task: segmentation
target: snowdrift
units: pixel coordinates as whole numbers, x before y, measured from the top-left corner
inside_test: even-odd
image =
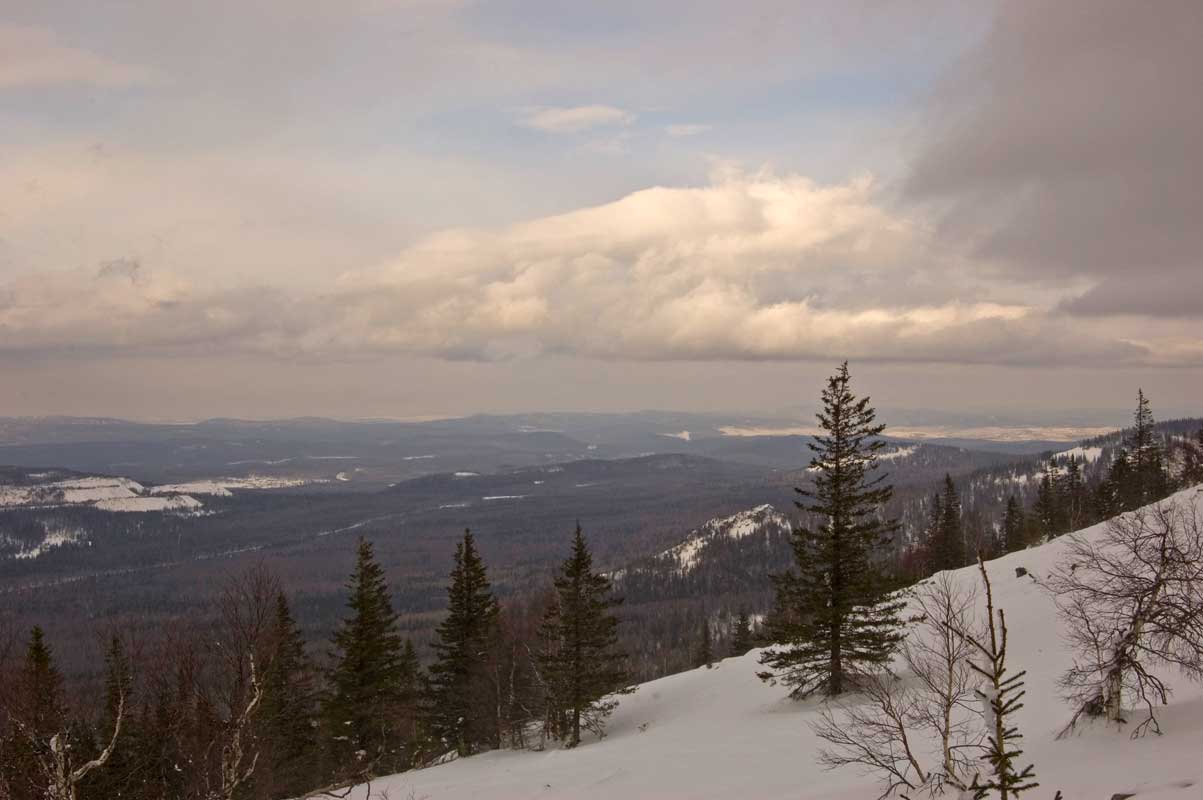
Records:
[[[824,772],[815,761],[820,743],[810,729],[819,701],[795,702],[786,698],[786,689],[766,685],[757,678],[757,651],[745,656],[641,685],[636,693],[622,699],[603,740],[587,739],[578,749],[537,752],[499,751],[378,780],[357,788],[352,797],[406,800],[511,800],[535,798],[692,800],[754,798],[837,800],[873,800],[882,790],[874,777],[848,769]],[[1131,740],[1127,732],[1101,726],[1086,728],[1070,738],[1056,739],[1072,712],[1058,697],[1055,681],[1072,659],[1061,643],[1054,601],[1041,584],[1066,549],[1064,539],[988,562],[996,604],[1006,611],[1011,637],[1010,668],[1028,670],[1026,706],[1018,714],[1026,760],[1034,762],[1041,786],[1024,797],[1051,799],[1059,788],[1067,800],[1106,800],[1117,794],[1130,794],[1139,800],[1196,800],[1203,797],[1203,686],[1174,678],[1171,704],[1158,711],[1163,734]],[[1180,492],[1170,500],[1193,503],[1203,512],[1203,488]],[[976,566],[953,572],[957,581],[968,588],[979,584]],[[1099,535],[1102,525],[1081,532],[1089,538]],[[1029,574],[1017,577],[1018,566]]]

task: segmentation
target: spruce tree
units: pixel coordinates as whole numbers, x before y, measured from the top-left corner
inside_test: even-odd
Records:
[[[745,610],[741,609],[738,614],[733,632],[730,652],[732,656],[743,656],[755,646],[753,632],[749,616]]]
[[[868,397],[858,399],[852,392],[846,361],[827,382],[818,419],[823,432],[809,445],[814,454],[810,463],[815,488],[797,491],[805,500],[796,504],[819,525],[798,527],[791,537],[797,570],[775,577],[778,610],[771,636],[781,645],[766,650],[760,661],[770,669],[760,675],[765,680],[780,680],[792,687],[791,696],[806,697],[817,691],[832,697],[853,688],[857,673],[885,665],[903,637],[900,613],[903,604],[890,597],[890,584],[877,559],[898,524],[883,520],[880,512],[893,493],[883,474],[875,476],[884,425],[878,424]]]
[[[1008,498],[1003,523],[1004,550],[1009,553],[1023,549],[1026,545],[1026,524],[1023,508],[1013,493]]]
[[[1138,405],[1134,415],[1134,425],[1125,443],[1131,459],[1131,488],[1127,494],[1128,505],[1126,511],[1154,502],[1167,494],[1160,443],[1155,439],[1155,423],[1148,400],[1138,388]]]
[[[347,585],[349,614],[332,637],[332,667],[327,676],[328,690],[322,709],[332,764],[340,770],[354,764],[354,771],[365,774],[377,774],[405,766],[404,744],[398,732],[395,717],[401,678],[402,645],[383,570],[375,561],[372,545],[362,537],[358,542],[356,563]]]
[[[457,544],[448,590],[448,613],[436,630],[436,640],[433,645],[438,660],[430,667],[427,718],[428,732],[446,748],[454,749],[462,757],[485,747],[496,747],[500,741],[496,717],[493,713],[486,668],[494,642],[499,616],[499,608],[490,588],[485,567],[476,549],[472,533],[466,530],[462,541]]]
[[[137,745],[140,739],[136,724],[133,690],[133,675],[130,660],[120,636],[112,635],[105,656],[105,682],[104,703],[97,732],[102,741],[107,741],[117,726],[120,714],[120,733],[108,761],[99,769],[92,772],[82,784],[80,794],[81,798],[127,798],[135,796],[138,783]]]
[[[15,800],[33,800],[42,798],[48,790],[42,766],[50,761],[50,744],[52,737],[64,732],[66,727],[66,716],[63,699],[63,681],[41,627],[34,626],[31,630],[23,663],[16,675],[15,685],[8,689],[8,699],[4,706],[7,716],[7,737],[0,745],[4,757],[0,762],[0,792],[6,788]]]
[[[610,579],[593,571],[591,554],[578,523],[574,535],[571,554],[561,567],[554,581],[555,596],[545,615],[540,632],[542,647],[537,660],[548,692],[548,705],[559,718],[552,726],[553,730],[562,727],[568,748],[580,743],[582,726],[601,735],[605,717],[616,707],[612,695],[625,690],[630,680],[625,664],[627,656],[619,649],[617,637],[618,620],[612,612],[622,601],[612,596]]]
[[[1053,538],[1061,532],[1059,526],[1060,511],[1056,489],[1050,466],[1046,463],[1037,491],[1037,497],[1033,510],[1033,515],[1039,531],[1042,537],[1049,539]]]
[[[259,712],[260,724],[258,734],[266,752],[261,773],[269,786],[272,796],[289,797],[298,795],[311,786],[316,775],[313,759],[316,751],[316,743],[312,724],[315,698],[311,667],[307,657],[301,632],[293,618],[286,596],[282,592],[277,594],[269,636],[273,653],[263,675],[263,696]]]
[[[961,506],[958,492],[950,476],[946,474],[942,492],[938,497],[938,518],[933,550],[933,567],[935,571],[956,569],[964,565],[964,542],[961,524]]]
[[[1086,526],[1088,518],[1087,490],[1081,473],[1081,464],[1075,455],[1071,455],[1066,465],[1065,472],[1059,476],[1056,487],[1060,512],[1059,521],[1062,532],[1074,531]]]

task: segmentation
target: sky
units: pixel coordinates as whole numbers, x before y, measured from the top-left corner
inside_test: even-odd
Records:
[[[1203,108],[1196,85],[1203,68],[1203,8],[1196,0],[1013,2],[910,0],[565,3],[450,0],[91,0],[0,1],[0,415],[98,414],[147,419],[315,416],[409,418],[536,410],[761,411],[812,405],[822,378],[846,358],[859,385],[888,407],[1045,413],[1127,408],[1141,385],[1161,410],[1203,412]]]

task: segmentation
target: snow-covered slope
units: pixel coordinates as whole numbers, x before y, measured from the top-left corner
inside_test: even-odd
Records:
[[[768,686],[757,679],[756,651],[750,655],[645,684],[633,695],[623,698],[604,740],[589,740],[578,749],[537,752],[496,752],[379,780],[370,785],[371,797],[455,800],[554,798],[585,800],[785,798],[827,800],[871,800],[881,792],[873,777],[848,769],[825,772],[815,761],[819,743],[808,725],[815,717],[818,701],[791,702],[781,687]],[[1055,737],[1071,714],[1057,696],[1056,680],[1071,659],[1061,644],[1053,601],[1040,585],[1066,548],[1064,539],[988,562],[997,605],[1005,609],[1011,634],[1011,668],[1028,670],[1026,706],[1018,715],[1026,757],[1034,762],[1041,785],[1030,797],[1051,799],[1058,788],[1067,800],[1101,800],[1129,792],[1138,800],[1195,800],[1203,796],[1203,687],[1176,679],[1170,705],[1158,712],[1164,735],[1131,740],[1127,733],[1097,727],[1060,742]],[[968,588],[979,584],[975,567],[954,572],[957,582]],[[1203,511],[1203,491],[1181,491],[1174,499],[1195,504]],[[363,800],[369,792],[361,786],[353,796]],[[1031,575],[1017,578],[1016,567],[1024,567]],[[1082,534],[1096,537],[1102,529],[1096,526]]]
[[[717,539],[739,540],[758,532],[777,530],[789,533],[790,522],[770,505],[765,504],[727,517],[712,519],[689,534],[685,541],[656,556],[655,560],[669,562],[680,572],[688,572],[695,568],[702,553],[706,546]]]

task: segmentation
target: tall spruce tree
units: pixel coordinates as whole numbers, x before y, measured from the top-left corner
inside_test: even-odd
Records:
[[[1003,540],[1005,551],[1009,553],[1023,549],[1026,545],[1026,532],[1027,526],[1022,506],[1013,493],[1008,498],[1003,521]]]
[[[883,520],[880,512],[893,493],[883,474],[874,476],[884,425],[877,423],[868,397],[858,399],[852,391],[846,362],[827,381],[818,418],[822,431],[810,445],[814,489],[796,490],[805,500],[796,505],[820,524],[797,528],[791,538],[797,569],[775,577],[778,610],[770,636],[781,645],[766,650],[760,661],[770,669],[760,674],[764,680],[779,680],[792,687],[791,696],[806,697],[817,691],[832,697],[852,688],[859,672],[884,666],[903,637],[900,613],[903,604],[890,596],[891,584],[879,566],[879,553],[897,527],[896,522]]]
[[[964,565],[964,541],[961,522],[961,505],[959,495],[949,474],[946,474],[942,491],[937,504],[938,516],[933,551],[933,567],[936,571],[956,569]]]
[[[307,657],[301,632],[292,615],[286,596],[281,592],[276,595],[274,615],[269,631],[272,654],[263,676],[263,696],[259,712],[260,724],[257,732],[264,749],[264,763],[256,778],[256,784],[267,784],[267,793],[272,797],[291,797],[299,795],[312,786],[317,776],[314,761],[316,742],[313,729],[315,698],[311,666]]]
[[[499,616],[499,607],[492,593],[484,564],[477,552],[472,534],[467,529],[462,540],[457,545],[448,590],[448,614],[437,628],[433,646],[438,659],[429,669],[427,731],[446,748],[454,749],[461,756],[468,755],[482,748],[499,746],[499,733],[496,716],[493,712],[487,666],[495,641]]]
[[[356,563],[347,584],[349,614],[332,637],[332,666],[327,676],[328,692],[324,699],[322,713],[326,727],[328,753],[336,770],[347,770],[367,774],[378,774],[406,767],[405,743],[401,740],[396,715],[402,678],[401,669],[402,645],[383,570],[375,560],[371,543],[362,538],[358,541]]]
[[[553,601],[547,610],[540,631],[542,646],[537,660],[547,689],[549,707],[558,718],[551,725],[552,731],[561,730],[569,748],[580,743],[582,726],[601,735],[605,718],[614,708],[613,694],[625,690],[630,680],[626,667],[626,655],[619,649],[617,635],[618,621],[613,611],[622,601],[613,596],[610,579],[593,571],[591,554],[578,523],[574,535],[571,554],[561,567],[554,581],[555,591]]]

